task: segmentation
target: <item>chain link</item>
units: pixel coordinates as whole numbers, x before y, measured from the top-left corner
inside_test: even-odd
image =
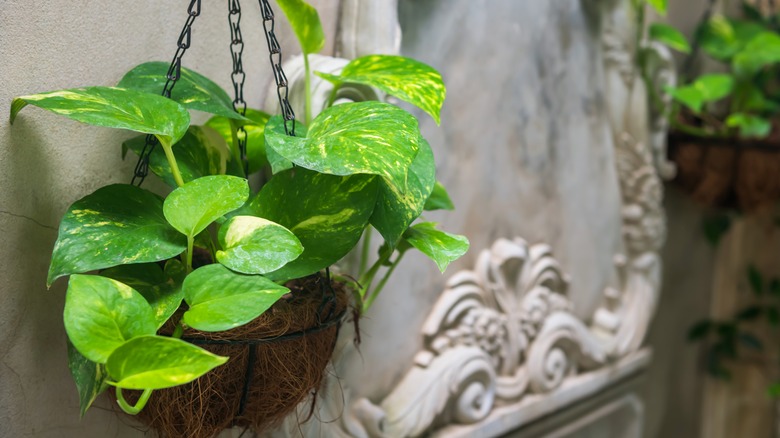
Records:
[[[186,50],[190,47],[191,39],[191,27],[196,17],[200,15],[201,9],[201,0],[191,0],[188,9],[188,17],[183,27],[177,42],[177,48],[166,75],[166,81],[161,94],[165,97],[169,98],[177,80],[181,77],[181,60]],[[140,186],[143,182],[149,171],[149,162],[150,156],[158,142],[157,138],[150,134],[146,136],[145,143],[135,168],[131,184]]]
[[[245,77],[243,68],[242,55],[244,47],[240,25],[241,15],[241,9],[240,0],[228,0],[228,5],[229,13],[228,17],[231,33],[231,40],[230,49],[232,57],[232,64],[233,68],[231,76],[234,92],[233,109],[244,117],[246,114],[247,104],[244,99],[243,92]],[[245,175],[249,175],[249,169],[247,157],[247,135],[243,125],[237,128],[237,143]]]
[[[258,0],[261,8],[263,20],[263,25],[269,52],[269,57],[271,64],[277,89],[277,94],[280,104],[284,123],[285,133],[291,136],[295,136],[295,114],[289,102],[288,97],[289,91],[287,78],[282,68],[282,53],[280,45],[274,31],[275,24],[274,19],[274,13],[267,0]]]

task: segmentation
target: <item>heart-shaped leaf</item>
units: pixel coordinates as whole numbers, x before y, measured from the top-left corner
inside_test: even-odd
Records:
[[[375,87],[389,94],[418,107],[427,113],[439,124],[441,108],[446,96],[446,90],[442,77],[438,71],[423,63],[406,57],[389,55],[368,55],[350,61],[343,69],[339,75],[316,72],[317,75],[337,85],[344,83],[356,83]]]
[[[80,406],[80,415],[83,417],[85,413],[94,401],[108,386],[106,382],[108,375],[105,369],[105,365],[96,363],[91,361],[85,357],[68,340],[67,344],[68,358],[68,366],[77,388],[79,394]]]
[[[419,217],[422,212],[426,202],[432,191],[435,183],[435,165],[432,151],[427,142],[421,136],[419,145],[420,149],[411,166],[408,175],[406,193],[400,193],[394,186],[387,184],[383,179],[379,184],[379,191],[376,206],[370,222],[383,236],[390,245],[394,246],[412,222]]]
[[[232,159],[227,144],[219,134],[209,127],[191,126],[181,140],[174,145],[173,149],[182,179],[186,182],[205,176],[225,174]],[[171,171],[169,163],[162,148],[155,147],[149,157],[149,169],[158,176],[170,186],[175,188],[177,186]],[[130,149],[138,155],[142,154],[145,144],[145,134],[123,142],[123,148]]]
[[[780,62],[780,34],[767,31],[751,39],[740,52],[735,55],[733,59],[733,67],[735,72],[742,75],[750,75],[754,74],[764,66]]]
[[[225,266],[234,271],[246,274],[263,274],[277,270],[300,255],[303,250],[301,243],[292,232],[280,225],[262,218],[251,216],[235,216],[220,227],[218,238],[223,249],[216,253],[217,260]]]
[[[192,70],[182,67],[180,76],[172,90],[170,98],[189,109],[201,111],[233,119],[243,119],[243,116],[233,110],[232,100],[222,88],[206,77]],[[166,83],[169,63],[161,62],[149,62],[138,65],[131,70],[118,82],[117,87],[132,89],[158,95],[161,94]]]
[[[161,96],[127,89],[110,87],[89,87],[54,91],[15,98],[12,103],[10,120],[12,124],[19,111],[29,104],[90,125],[124,129],[156,135],[163,144],[171,145],[181,138],[189,126],[190,119],[188,111],[176,102]]]
[[[261,169],[269,162],[266,156],[264,130],[270,115],[253,109],[247,109],[246,113],[246,117],[252,120],[253,124],[246,124],[243,126],[246,133],[246,141],[247,157],[249,164],[249,174],[253,173]],[[205,124],[219,133],[225,140],[230,149],[237,155],[235,148],[231,124],[231,120],[223,117],[213,117]]]
[[[189,237],[194,237],[214,221],[224,215],[242,206],[249,197],[249,188],[246,179],[232,176],[217,175],[198,178],[174,190],[165,200],[163,210],[165,217],[172,226]]]
[[[219,331],[228,330],[250,322],[268,309],[289,290],[260,275],[247,275],[236,273],[219,264],[212,264],[199,268],[186,277],[183,287],[185,298],[190,307],[183,316],[183,320],[186,325],[202,331]]]
[[[432,191],[424,206],[424,210],[428,211],[439,210],[454,210],[454,205],[445,187],[437,180]]]
[[[318,53],[324,46],[325,38],[321,23],[316,9],[307,3],[301,0],[278,0],[277,3],[285,14],[301,46],[303,54]]]
[[[306,138],[286,136],[280,116],[272,117],[266,127],[266,147],[274,149],[278,154],[302,167],[324,173],[336,175],[369,174],[382,176],[401,193],[406,191],[406,180],[409,167],[418,151],[419,133],[417,121],[412,115],[393,105],[377,102],[360,102],[337,105],[327,109],[317,116],[309,127]]]
[[[73,204],[62,219],[48,274],[48,285],[61,276],[111,267],[123,264],[154,262],[177,256],[186,249],[186,239],[167,223],[163,214],[163,200],[158,196],[146,190],[131,185],[117,184],[101,188]]]
[[[427,222],[417,224],[409,228],[404,234],[404,240],[430,258],[436,263],[441,272],[445,271],[448,264],[464,255],[469,247],[468,239],[464,236],[456,235],[437,230],[434,223]]]
[[[669,47],[682,53],[689,53],[691,49],[687,40],[681,32],[675,28],[667,24],[661,23],[654,23],[650,25],[649,31],[649,35],[651,39],[661,42]]]
[[[255,214],[279,224],[293,232],[304,247],[303,253],[295,260],[267,276],[277,280],[286,280],[311,274],[327,267],[344,257],[357,243],[374,209],[377,191],[376,178],[365,175],[342,177],[318,173],[304,169],[297,168],[274,175],[247,207]]]
[[[141,336],[133,339],[125,343],[115,350],[106,363],[106,367],[109,374],[114,381],[109,383],[120,388],[131,389],[163,389],[191,382],[214,368],[227,362],[228,358],[215,355],[201,348],[178,339],[159,336]]]
[[[184,296],[181,287],[181,281],[186,273],[185,268],[177,259],[171,259],[166,264],[165,271],[156,263],[122,265],[102,271],[101,275],[118,281],[131,287],[142,295],[152,308],[158,330],[179,308]]]
[[[64,310],[64,323],[69,339],[82,355],[95,363],[105,363],[112,352],[126,341],[138,336],[154,334],[157,329],[152,309],[143,297],[129,286],[105,277],[90,275],[72,275],[69,281]]]
[[[739,135],[744,138],[766,138],[770,133],[772,128],[772,124],[770,120],[762,117],[744,113],[733,113],[726,119],[726,125],[730,127],[739,127]]]

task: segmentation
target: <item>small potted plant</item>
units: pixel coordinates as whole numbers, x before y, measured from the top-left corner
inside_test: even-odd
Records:
[[[169,66],[152,61],[135,67],[114,87],[74,88],[19,97],[12,102],[11,121],[29,104],[92,125],[136,131],[144,135],[124,142],[123,149],[142,153],[151,134],[160,144],[149,156],[149,168],[174,189],[164,197],[131,184],[111,184],[73,203],[61,221],[46,283],[69,276],[63,318],[69,342],[69,364],[79,392],[82,416],[98,395],[111,386],[121,409],[139,417],[164,436],[209,437],[234,424],[261,430],[281,419],[318,387],[349,301],[360,311],[367,310],[408,249],[415,248],[434,260],[442,271],[469,248],[465,237],[445,233],[429,222],[414,223],[425,209],[453,208],[444,188],[436,180],[432,150],[420,133],[414,115],[382,101],[331,105],[315,118],[307,106],[306,126],[298,121],[250,110],[244,115],[234,112],[229,96],[210,79],[183,68],[169,99],[158,95]],[[376,55],[352,60],[339,75],[321,74],[337,88],[352,81],[374,87],[424,110],[438,122],[445,91],[440,75],[427,65],[403,57]],[[323,48],[322,29],[315,9],[300,1],[281,1],[306,56]],[[357,245],[362,236],[365,246],[356,280],[329,269]],[[369,238],[374,228],[385,240],[375,260],[370,264]],[[204,126],[190,125],[189,109],[214,114]],[[240,127],[248,140],[245,161],[237,146]],[[259,172],[268,172],[254,191],[247,182]]]
[[[695,34],[691,57],[700,51],[720,66],[722,72],[709,73],[688,77],[678,86],[654,91],[669,94],[673,101],[671,112],[670,156],[677,166],[676,182],[696,200],[710,206],[738,208],[743,211],[749,211],[780,200],[780,124],[777,119],[780,108],[780,37],[776,15],[767,15],[746,3],[743,6],[743,17],[739,19],[707,14]],[[678,31],[674,40],[679,48],[686,52],[690,48]],[[666,36],[671,33],[659,33]]]

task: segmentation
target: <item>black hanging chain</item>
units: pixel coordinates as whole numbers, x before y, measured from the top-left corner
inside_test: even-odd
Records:
[[[184,54],[191,44],[191,29],[196,17],[200,15],[201,11],[201,0],[191,0],[188,9],[188,17],[183,27],[177,42],[177,49],[166,75],[166,82],[163,88],[162,96],[169,98],[174,87],[181,74],[181,60]],[[149,171],[149,162],[150,156],[159,141],[154,135],[150,134],[146,136],[145,143],[135,168],[131,184],[140,186],[143,182]]]
[[[295,136],[295,114],[289,102],[288,97],[289,91],[287,78],[282,68],[282,51],[278,40],[274,32],[274,13],[267,0],[258,0],[262,13],[264,29],[269,52],[269,56],[277,89],[277,94],[280,104],[284,123],[285,133],[291,136]]]
[[[242,55],[244,47],[240,25],[241,15],[241,9],[240,0],[228,0],[228,6],[229,12],[228,17],[231,33],[231,40],[230,49],[232,57],[232,63],[233,69],[231,75],[234,92],[233,109],[242,116],[246,116],[247,104],[244,99],[243,90],[245,76],[243,68]],[[243,126],[239,126],[237,130],[237,144],[245,175],[249,175],[249,169],[247,157],[247,134]]]

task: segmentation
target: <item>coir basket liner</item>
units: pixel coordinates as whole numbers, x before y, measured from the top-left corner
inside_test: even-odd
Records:
[[[711,207],[735,208],[746,212],[777,202],[780,198],[780,140],[773,136],[766,140],[712,139],[697,137],[673,132],[669,137],[669,157],[677,165],[677,175],[674,182],[698,202]]]
[[[188,384],[167,389],[154,391],[146,406],[138,416],[138,420],[156,430],[162,438],[209,438],[232,426],[247,427],[259,432],[279,424],[301,402],[321,388],[325,368],[332,355],[340,325],[348,305],[349,297],[344,285],[334,282],[329,288],[324,277],[316,275],[288,283],[292,293],[275,303],[273,307],[249,324],[225,332],[209,333],[186,329],[182,338],[200,346],[216,354],[230,357],[228,362]],[[128,400],[134,403],[141,392],[134,391],[128,394]],[[172,331],[172,327],[164,327],[162,331]]]

